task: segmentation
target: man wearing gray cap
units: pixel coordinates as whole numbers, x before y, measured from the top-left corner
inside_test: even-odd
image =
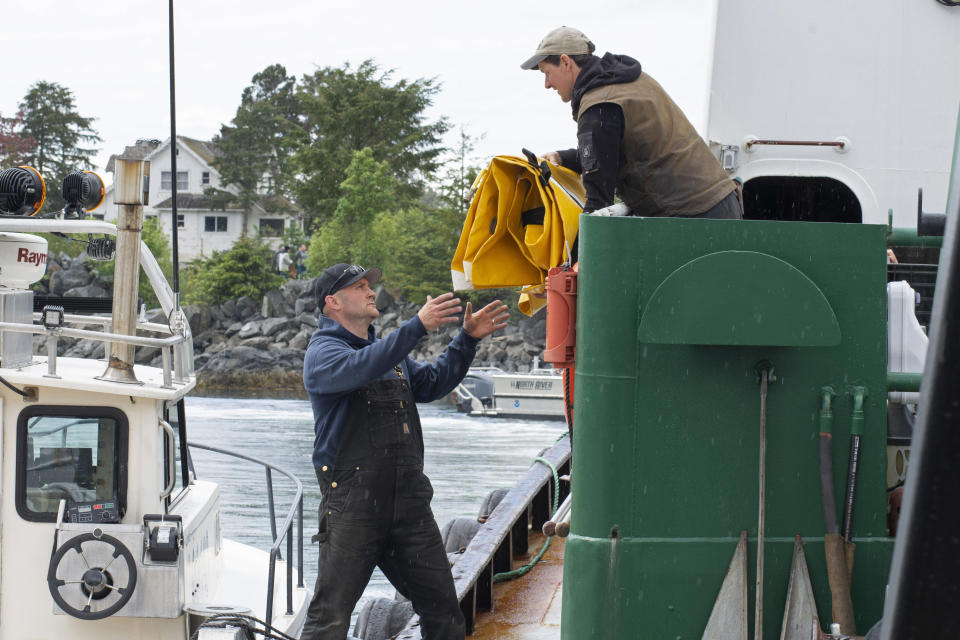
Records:
[[[385,338],[378,338],[371,324],[379,315],[372,286],[381,278],[381,269],[341,263],[326,269],[316,281],[315,289],[320,316],[304,358],[304,382],[316,420],[313,461],[322,496],[316,540],[320,545],[316,589],[307,613],[301,640],[343,640],[347,636],[352,611],[377,566],[419,614],[423,637],[430,640],[463,640],[465,628],[442,538],[429,505],[434,491],[423,471],[423,439],[416,403],[432,401],[452,391],[466,375],[480,339],[506,326],[507,307],[496,300],[475,313],[469,301],[464,311],[451,292],[427,300],[417,313]],[[433,364],[417,362],[407,355],[427,332],[458,321],[459,312],[463,311],[462,329]]]
[[[641,65],[629,56],[607,53],[602,57],[594,56],[595,45],[579,30],[562,26],[547,34],[533,55],[520,66],[525,70],[538,69],[545,75],[545,88],[556,90],[563,102],[570,102],[578,130],[578,148],[544,154],[546,160],[581,173],[587,196],[584,211],[593,211],[613,204],[616,193],[629,207],[633,216],[675,216],[709,218],[743,218],[736,184],[727,174],[683,113],[654,79],[641,71]]]

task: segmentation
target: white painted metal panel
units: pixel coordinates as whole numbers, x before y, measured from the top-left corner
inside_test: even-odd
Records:
[[[852,188],[861,201],[864,222],[886,224],[888,209],[894,209],[895,227],[915,227],[917,188],[924,188],[924,210],[943,213],[960,96],[960,9],[947,7],[933,0],[860,2],[849,0],[812,0],[802,3],[723,0],[718,9],[707,137],[719,154],[718,145],[739,145],[739,166],[734,175],[747,179],[761,175],[820,176],[836,177]],[[744,143],[750,135],[762,139],[832,141],[842,136],[852,141],[845,154],[828,147],[762,146],[744,154]]]

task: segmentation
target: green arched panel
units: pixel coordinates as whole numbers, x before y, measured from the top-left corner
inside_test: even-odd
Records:
[[[747,251],[721,251],[694,259],[674,271],[657,287],[643,311],[639,327],[639,342],[666,344],[795,346],[821,347],[840,345],[841,333],[835,313],[819,287],[799,269],[780,259],[763,253]]]

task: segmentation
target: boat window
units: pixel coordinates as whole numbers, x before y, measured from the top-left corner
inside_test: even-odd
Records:
[[[862,223],[862,210],[858,199],[848,186],[836,179],[821,177],[762,176],[748,180],[743,187],[744,219],[765,220],[830,222]]]
[[[19,514],[26,520],[48,522],[55,521],[60,500],[65,498],[69,503],[116,501],[121,514],[125,511],[127,419],[121,411],[106,407],[71,407],[37,406],[24,409],[18,418],[17,442],[16,506]]]
[[[174,468],[176,471],[173,489],[167,500],[168,505],[176,500],[191,478],[191,463],[185,441],[186,426],[185,421],[184,400],[180,399],[176,405],[165,408],[165,421],[169,423],[173,429],[175,436],[174,440],[175,462]],[[168,436],[164,430],[163,434],[164,470],[164,487],[169,481],[169,458]]]

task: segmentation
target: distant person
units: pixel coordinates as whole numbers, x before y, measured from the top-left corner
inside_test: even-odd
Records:
[[[301,244],[295,255],[295,261],[297,269],[297,277],[302,278],[307,269],[306,264],[306,260],[308,256],[308,253],[306,245]]]
[[[562,26],[544,36],[533,56],[520,65],[524,70],[538,69],[545,75],[545,89],[556,89],[562,101],[571,103],[573,117],[577,124],[578,148],[546,153],[544,159],[580,173],[586,190],[585,211],[592,211],[612,205],[616,194],[629,206],[632,215],[738,219],[744,217],[737,187],[682,112],[657,82],[648,73],[641,73],[641,64],[629,56],[606,53],[602,58],[594,55],[595,46],[580,30]]]
[[[288,248],[285,244],[275,251],[273,258],[273,264],[274,272],[278,274],[282,273],[280,263],[281,255],[287,251]]]
[[[427,300],[418,313],[387,336],[379,339],[370,323],[379,316],[371,286],[381,278],[381,270],[342,263],[325,269],[315,283],[320,322],[305,353],[303,377],[315,418],[314,466],[322,494],[316,540],[320,543],[318,577],[301,636],[301,640],[343,640],[347,635],[352,612],[376,566],[419,613],[423,637],[432,640],[463,640],[465,627],[442,538],[429,505],[434,491],[423,471],[424,444],[416,402],[430,402],[451,392],[467,373],[480,339],[506,326],[507,307],[497,300],[474,314],[469,301],[463,313],[462,329],[433,364],[417,362],[407,355],[428,332],[458,321],[461,301],[449,292]]]
[[[289,253],[289,248],[285,245],[282,250],[278,255],[277,260],[277,272],[288,277],[291,277],[291,269],[293,266],[293,260]]]

